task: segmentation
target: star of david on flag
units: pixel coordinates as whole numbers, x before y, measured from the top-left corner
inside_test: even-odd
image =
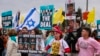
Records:
[[[34,26],[35,20],[34,22],[31,18],[28,22],[27,20],[27,24],[29,28],[30,27]]]
[[[36,8],[32,8],[29,12],[25,18],[24,23],[18,28],[21,29],[24,27],[27,27],[29,31],[30,30],[31,30],[35,28],[39,25],[40,20],[40,16],[38,12],[37,13]]]

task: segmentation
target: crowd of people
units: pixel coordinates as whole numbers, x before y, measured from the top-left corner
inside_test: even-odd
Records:
[[[100,56],[100,43],[98,41],[97,34],[97,30],[91,31],[92,30],[88,27],[84,27],[80,26],[80,21],[76,20],[76,22],[75,22],[72,20],[70,20],[69,23],[69,27],[65,26],[63,30],[59,27],[61,26],[56,25],[52,27],[52,30],[45,31],[47,32],[44,35],[41,30],[37,29],[33,29],[29,31],[26,27],[23,27],[22,30],[16,31],[15,29],[11,29],[6,32],[8,33],[2,33],[2,31],[0,31],[0,56],[44,56],[42,55],[47,56],[92,56],[97,55],[95,56]],[[21,34],[33,34],[31,35],[42,34],[43,36],[43,41],[41,43],[41,47],[43,48],[39,49],[44,53],[43,55],[39,54],[25,53],[19,53],[17,52],[18,48],[18,35],[20,35]]]

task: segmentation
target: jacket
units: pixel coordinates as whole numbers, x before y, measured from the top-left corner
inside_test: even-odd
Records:
[[[10,39],[12,38],[9,38],[7,44],[7,51],[6,56],[21,56],[21,54],[17,52],[18,45],[16,40],[16,42],[15,42]],[[17,41],[17,36],[16,39]]]

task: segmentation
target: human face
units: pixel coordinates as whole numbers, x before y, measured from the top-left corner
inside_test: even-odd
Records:
[[[71,7],[68,7],[68,11],[69,13],[73,13],[74,9],[73,6],[69,6]]]
[[[58,32],[54,32],[54,36],[56,39],[60,38],[60,34]]]
[[[74,27],[74,21],[69,21],[69,25],[70,27]]]
[[[22,33],[27,33],[28,32],[27,29],[22,29]]]
[[[76,22],[75,24],[75,28],[78,29],[80,27],[79,23]]]
[[[35,35],[35,31],[33,29],[31,32],[32,35]]]
[[[84,38],[90,35],[89,34],[86,30],[83,29],[81,35],[82,33],[82,37],[84,37]]]

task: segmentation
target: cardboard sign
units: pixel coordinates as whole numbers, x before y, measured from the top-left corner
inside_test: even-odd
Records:
[[[52,26],[52,19],[54,8],[54,6],[53,5],[50,5],[46,6],[41,6],[40,9],[40,26],[39,24],[40,28],[41,29],[51,30]]]

